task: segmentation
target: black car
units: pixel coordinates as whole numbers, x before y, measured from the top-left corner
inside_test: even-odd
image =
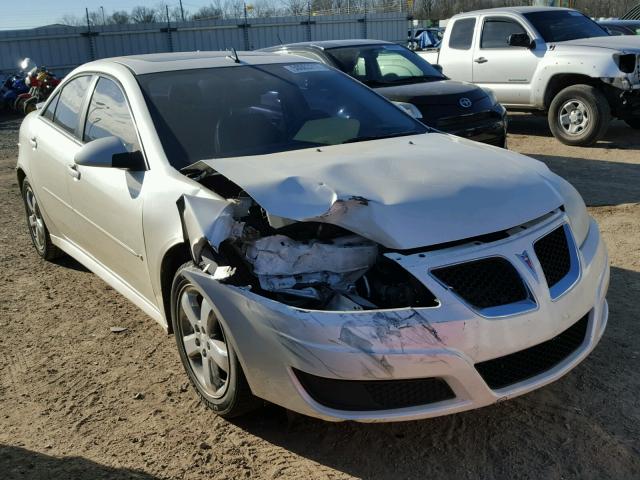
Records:
[[[262,51],[297,55],[319,61],[337,68],[355,78],[387,98],[430,127],[449,133],[497,146],[505,147],[507,121],[505,108],[497,102],[493,94],[473,84],[449,80],[441,71],[407,48],[390,42],[371,40],[336,40],[328,41],[294,43],[267,48]]]

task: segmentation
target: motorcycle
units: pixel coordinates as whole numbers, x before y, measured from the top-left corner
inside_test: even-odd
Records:
[[[18,96],[28,91],[28,88],[25,82],[24,75],[19,72],[18,74],[10,75],[5,79],[0,90],[0,108],[9,108],[13,107]]]
[[[29,73],[25,80],[25,84],[29,87],[29,91],[17,96],[14,110],[27,114],[35,110],[37,104],[46,100],[60,82],[56,76],[45,67],[34,67]]]

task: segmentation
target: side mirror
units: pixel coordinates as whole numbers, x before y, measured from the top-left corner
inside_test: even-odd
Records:
[[[535,42],[532,41],[526,33],[520,33],[516,34],[510,34],[508,41],[509,46],[516,47],[523,47],[531,49],[535,47]]]
[[[441,73],[443,73],[443,69],[442,65],[436,64],[432,64],[432,67],[436,70]]]
[[[128,152],[121,139],[111,136],[94,140],[84,145],[75,155],[74,160],[77,165],[95,167],[128,169],[134,171],[147,170],[141,152]]]

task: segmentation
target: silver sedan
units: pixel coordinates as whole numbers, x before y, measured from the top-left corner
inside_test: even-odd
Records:
[[[576,190],[534,159],[431,130],[379,95],[335,69],[300,57],[253,53],[196,52],[111,58],[86,64],[73,71],[39,110],[27,116],[21,127],[17,171],[34,248],[47,261],[63,253],[71,255],[146,312],[175,338],[185,370],[204,403],[224,416],[240,415],[267,400],[305,414],[329,420],[387,421],[426,418],[480,407],[539,388],[564,375],[588,355],[602,336],[607,320],[608,257],[597,227]]]

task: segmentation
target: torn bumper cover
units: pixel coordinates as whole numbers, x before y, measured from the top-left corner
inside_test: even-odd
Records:
[[[440,302],[437,307],[350,311],[321,311],[300,309],[258,295],[247,289],[221,283],[195,267],[184,274],[211,301],[239,358],[254,395],[301,413],[328,420],[393,421],[431,417],[480,407],[536,389],[561,377],[587,356],[601,338],[607,321],[608,311],[605,298],[609,277],[607,254],[596,224],[592,220],[586,240],[576,249],[579,266],[578,278],[562,294],[552,300],[539,261],[528,265],[517,255],[532,248],[533,243],[543,235],[566,223],[566,216],[560,214],[523,233],[488,244],[469,244],[431,252],[407,255],[386,254],[435,292]],[[460,301],[454,293],[440,284],[429,272],[436,267],[497,256],[509,259],[529,288],[535,308],[489,317]],[[481,365],[501,373],[512,359],[517,365],[540,364],[545,368],[497,388]],[[574,347],[559,353],[569,333]]]

